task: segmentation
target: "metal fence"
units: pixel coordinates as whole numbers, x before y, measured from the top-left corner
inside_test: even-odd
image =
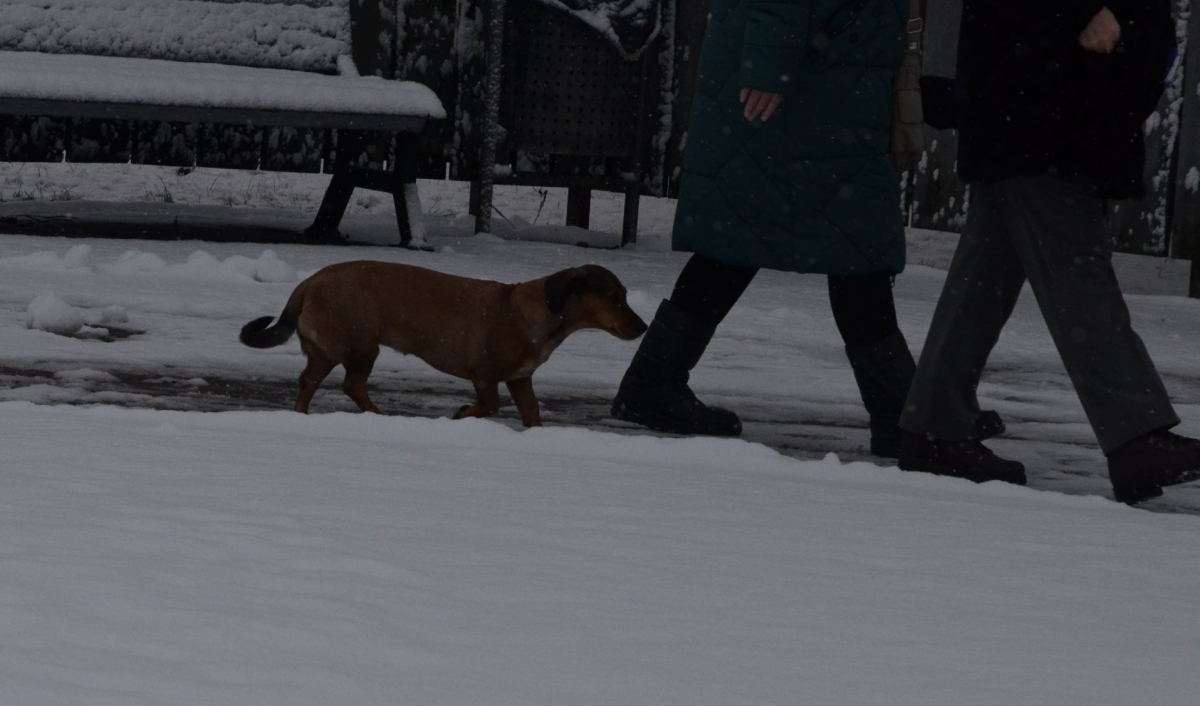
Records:
[[[1173,0],[1178,42],[1177,60],[1168,77],[1165,95],[1146,126],[1148,196],[1141,202],[1126,201],[1110,204],[1109,225],[1115,247],[1120,251],[1188,259],[1200,244],[1200,12],[1192,13],[1193,0]],[[665,110],[641,118],[668,121],[661,135],[649,130],[662,147],[651,156],[642,193],[673,196],[676,192],[697,65],[711,0],[664,0],[667,23],[661,48]],[[912,226],[956,232],[963,225],[970,201],[968,189],[955,177],[956,137],[952,131],[929,131],[926,135],[927,152],[919,167],[905,177],[905,209]],[[925,71],[926,75],[953,76],[963,0],[928,0]],[[472,179],[471,150],[459,153],[456,178]],[[429,49],[410,39],[401,56],[424,55]],[[1193,296],[1200,296],[1200,267],[1193,278]],[[485,0],[457,0],[460,8],[480,5]],[[1193,38],[1198,50],[1188,51]],[[462,125],[457,128],[461,145]]]
[[[441,143],[426,154],[422,176],[476,181],[479,177],[478,149],[486,48],[483,39],[488,0],[368,0],[353,3],[356,61],[363,72],[424,82],[437,92],[452,115]],[[108,161],[133,161],[178,165],[194,164],[303,171],[316,171],[336,146],[336,136],[323,131],[258,130],[237,126],[199,126],[81,121],[71,124],[34,116],[0,117],[0,159],[36,161]],[[1192,0],[1174,0],[1180,57],[1170,76],[1165,97],[1147,127],[1149,196],[1142,202],[1117,202],[1110,207],[1112,237],[1119,250],[1189,259],[1200,243],[1200,50],[1188,52],[1190,39],[1200,44],[1200,12],[1192,13]],[[642,160],[640,193],[651,195],[675,195],[698,60],[711,0],[663,0],[665,27],[649,59],[658,93],[631,120],[622,109],[603,140],[609,146],[636,137]],[[954,176],[955,134],[929,131],[925,158],[919,168],[905,177],[905,207],[913,226],[954,231],[962,226],[969,204],[969,192]],[[925,73],[952,76],[962,0],[928,0]],[[621,190],[619,183],[597,180],[594,175],[614,172],[603,155],[563,161],[538,154],[536,146],[518,155],[522,168],[544,171],[543,183]],[[552,132],[531,121],[530,112],[507,110],[513,138],[523,143],[545,142]],[[506,107],[527,99],[532,67],[519,67],[509,73]],[[597,80],[577,98],[581,105],[612,107],[610,79]],[[381,163],[389,158],[386,138],[360,155],[361,163]],[[537,54],[538,38],[515,36],[508,50]],[[613,52],[608,74],[619,77],[638,72]],[[596,120],[596,111],[562,113],[561,120]],[[557,137],[581,138],[589,131],[570,128]],[[596,61],[602,61],[603,47],[595,47]],[[560,149],[556,142],[540,149]]]

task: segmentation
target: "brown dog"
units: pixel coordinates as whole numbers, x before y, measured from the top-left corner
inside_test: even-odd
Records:
[[[541,426],[539,405],[530,380],[533,373],[572,332],[598,328],[624,340],[637,339],[648,326],[626,303],[626,291],[616,276],[603,267],[591,265],[562,271],[548,277],[518,284],[504,284],[449,275],[413,266],[359,260],[325,267],[297,286],[274,327],[270,316],[247,323],[239,334],[242,344],[259,349],[282,345],[297,331],[308,363],[300,377],[296,411],[306,413],[317,388],[336,365],[342,364],[346,372],[342,390],[364,411],[380,413],[367,394],[367,380],[382,345],[419,357],[436,369],[473,382],[479,401],[460,409],[455,418],[491,416],[500,408],[498,383],[506,383],[525,426]]]

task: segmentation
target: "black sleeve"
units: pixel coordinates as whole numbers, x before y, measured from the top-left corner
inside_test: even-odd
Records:
[[[1165,81],[1176,46],[1174,22],[1172,18],[1170,0],[1142,0],[1136,3],[1129,3],[1123,7],[1111,8],[1122,24],[1122,47],[1112,58],[1114,66],[1114,83],[1122,93],[1122,99],[1128,106],[1130,118],[1139,125],[1156,107],[1165,87]],[[1121,11],[1126,14],[1122,20]]]
[[[1155,0],[1152,0],[1148,3],[1135,0],[1107,0],[1103,5],[1107,7],[1114,15],[1122,26],[1123,31],[1127,28],[1126,25],[1130,22],[1135,20],[1147,4],[1153,5]]]
[[[1119,138],[1140,132],[1144,122],[1156,108],[1165,88],[1164,84],[1176,43],[1170,0],[1144,0],[1135,7],[1126,8],[1124,17],[1119,17],[1122,24],[1122,38],[1117,51],[1110,55],[1092,58],[1087,74],[1087,79],[1095,88],[1083,97],[1082,111],[1102,134],[1101,139]]]
[[[1063,21],[1064,19],[1063,29],[1074,37],[1082,33],[1090,21],[1103,9],[1107,7],[1117,15],[1115,4],[1121,0],[1070,0],[1061,4],[1064,10]]]

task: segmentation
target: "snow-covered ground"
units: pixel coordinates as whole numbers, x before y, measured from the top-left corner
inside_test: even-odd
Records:
[[[0,702],[7,704],[751,703],[942,704],[1190,704],[1200,686],[1198,519],[1129,509],[1109,501],[1103,461],[1031,297],[1026,293],[996,350],[979,395],[1008,420],[1010,432],[994,448],[1029,465],[1031,489],[985,486],[907,474],[868,462],[866,419],[828,307],[823,278],[763,272],[721,329],[693,378],[701,397],[737,410],[746,420],[745,440],[659,439],[607,418],[607,404],[636,345],[591,332],[570,339],[535,376],[548,428],[523,432],[511,406],[492,422],[453,422],[444,417],[470,399],[470,386],[396,354],[382,355],[372,379],[374,399],[393,417],[357,416],[332,378],[306,418],[289,412],[302,359],[296,342],[264,352],[241,347],[236,332],[248,319],[278,312],[296,282],[325,264],[358,257],[405,262],[466,275],[517,282],[588,261],[608,266],[626,282],[633,307],[649,318],[686,259],[666,251],[672,204],[647,199],[640,245],[620,252],[531,241],[600,238],[561,227],[563,194],[506,188],[497,196],[499,236],[472,236],[461,184],[422,183],[433,254],[382,247],[343,248],[0,236],[0,484]],[[0,165],[0,219],[32,198],[85,214],[95,200],[160,206],[187,218],[190,203],[237,219],[304,223],[318,203],[326,177],[69,165]],[[1121,256],[1118,263],[1135,321],[1176,400],[1185,433],[1200,434],[1200,386],[1196,381],[1200,304],[1185,299],[1187,263]],[[895,286],[902,328],[919,350],[955,237],[913,231],[911,266]],[[396,238],[388,198],[364,193],[356,199],[345,230],[374,243]],[[1200,487],[1172,489],[1147,508],[1200,514]],[[619,231],[620,199],[602,195],[592,215],[597,231]]]
[[[335,414],[303,417],[287,412],[192,413],[0,404],[6,459],[0,508],[0,693],[4,704],[156,705],[603,704],[1071,705],[1192,704],[1199,688],[1196,593],[1200,578],[1197,518],[1139,512],[1104,500],[903,474],[862,463],[798,462],[746,441],[636,439],[560,426],[520,433],[492,423]]]

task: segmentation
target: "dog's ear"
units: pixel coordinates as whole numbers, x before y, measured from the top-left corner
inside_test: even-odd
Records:
[[[576,269],[567,269],[554,274],[547,278],[545,284],[545,302],[550,312],[557,315],[561,313],[569,297],[578,292],[583,281],[583,273]]]

